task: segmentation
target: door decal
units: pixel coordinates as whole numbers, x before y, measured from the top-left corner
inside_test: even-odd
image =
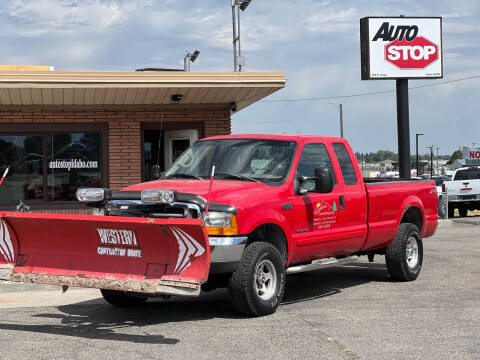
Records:
[[[337,221],[337,217],[338,211],[336,201],[331,202],[323,200],[316,204],[314,212],[313,220],[314,224],[314,228],[319,229],[326,229],[330,228],[332,224],[333,224]]]

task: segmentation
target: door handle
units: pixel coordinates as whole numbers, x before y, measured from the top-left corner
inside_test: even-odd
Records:
[[[340,208],[340,210],[344,210],[345,208],[345,199],[343,195],[342,194],[339,198]]]

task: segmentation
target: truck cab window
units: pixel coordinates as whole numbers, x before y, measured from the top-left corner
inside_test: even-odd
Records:
[[[315,173],[315,168],[328,168],[333,176],[335,186],[337,184],[332,164],[327,150],[324,144],[318,143],[311,143],[305,145],[302,150],[301,156],[297,168],[297,174],[308,177],[314,177]],[[302,187],[308,190],[313,189],[314,185],[314,181],[307,181],[303,183]]]
[[[470,169],[458,170],[455,175],[454,180],[471,180],[480,179],[480,169],[476,168],[474,168]]]
[[[342,143],[334,143],[333,148],[340,166],[345,185],[357,185],[357,177],[354,170],[353,164],[344,144]]]

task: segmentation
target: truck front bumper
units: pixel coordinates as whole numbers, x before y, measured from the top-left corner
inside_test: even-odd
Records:
[[[238,236],[228,237],[209,237],[210,252],[211,256],[210,273],[226,273],[235,271],[241,258],[248,239],[246,236]]]

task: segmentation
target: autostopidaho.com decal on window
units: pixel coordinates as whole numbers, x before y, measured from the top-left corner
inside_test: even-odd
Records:
[[[98,161],[86,161],[78,159],[71,159],[67,160],[60,160],[50,161],[49,164],[49,168],[52,169],[66,169],[69,171],[72,169],[97,169],[98,167]]]

